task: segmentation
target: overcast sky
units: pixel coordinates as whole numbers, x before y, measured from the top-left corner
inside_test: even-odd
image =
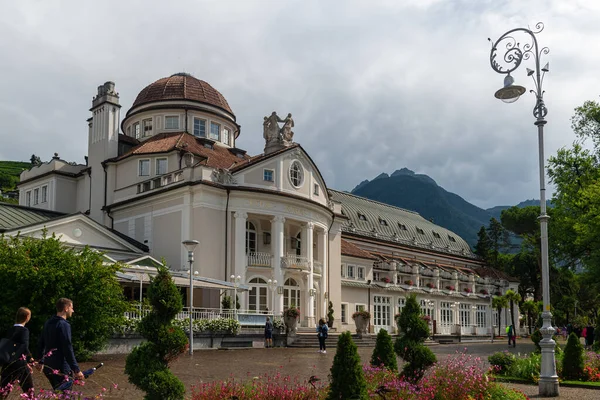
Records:
[[[542,65],[549,61],[551,70],[544,83],[548,112],[545,141],[546,157],[575,140],[569,122],[574,108],[587,100],[597,100],[600,93],[600,23],[600,2],[596,0],[530,1],[449,1],[426,0],[352,1],[224,1],[30,1],[20,0],[0,3],[0,160],[28,160],[33,152],[47,162],[55,151],[66,160],[82,162],[87,150],[87,118],[96,86],[112,79],[120,95],[123,117],[140,90],[157,79],[183,70],[209,83],[225,96],[243,128],[237,145],[253,155],[263,152],[262,119],[275,109],[281,117],[291,111],[295,119],[294,137],[315,160],[329,187],[348,191],[361,181],[405,167],[432,177],[438,184],[481,207],[514,204],[528,198],[539,198],[537,134],[532,113],[534,95],[526,94],[517,103],[506,105],[492,97],[505,78],[492,70],[489,63],[490,43],[508,30],[544,22],[546,28],[538,36],[539,44],[551,48]],[[533,87],[523,67],[534,68],[531,59],[513,74],[517,84]]]

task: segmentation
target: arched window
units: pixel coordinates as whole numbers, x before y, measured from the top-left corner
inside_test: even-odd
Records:
[[[246,253],[249,253],[256,252],[256,246],[257,242],[256,241],[257,235],[255,227],[253,223],[248,221],[246,223]]]
[[[293,161],[289,171],[290,176],[290,180],[293,186],[297,188],[299,188],[303,183],[303,179],[304,177],[302,165],[297,161]]]
[[[264,279],[260,278],[254,278],[249,281],[249,284],[251,287],[249,294],[249,301],[248,308],[250,311],[261,312],[267,312],[267,296],[268,290],[267,283]]]
[[[290,278],[285,281],[284,288],[284,309],[287,309],[293,306],[299,308],[301,303],[300,302],[300,289],[298,283],[294,279]]]

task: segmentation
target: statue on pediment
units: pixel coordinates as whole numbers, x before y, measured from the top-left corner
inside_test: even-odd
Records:
[[[269,117],[264,116],[263,128],[264,132],[263,135],[264,139],[268,142],[279,138],[280,130],[278,123],[280,122],[284,122],[276,113],[274,110]]]
[[[271,115],[264,117],[263,128],[263,136],[265,140],[265,154],[282,149],[282,148],[289,147],[293,142],[294,133],[292,129],[294,126],[294,121],[290,112],[284,120],[280,118],[274,110]],[[279,123],[283,123],[283,127],[280,127]]]

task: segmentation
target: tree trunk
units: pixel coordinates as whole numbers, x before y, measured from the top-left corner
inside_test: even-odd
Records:
[[[501,308],[499,308],[497,309],[498,327],[498,336],[501,336]]]
[[[516,336],[515,315],[514,317],[514,303],[511,299],[510,303],[511,319],[511,324],[513,327],[513,336]]]

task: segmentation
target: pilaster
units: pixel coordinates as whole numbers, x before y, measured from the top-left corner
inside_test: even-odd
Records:
[[[275,295],[274,314],[279,316],[283,311],[283,295],[282,291],[284,283],[284,279],[283,272],[281,267],[282,257],[284,257],[284,228],[285,218],[282,216],[274,216],[272,220],[271,229],[273,264],[273,270],[275,278],[279,284]]]

